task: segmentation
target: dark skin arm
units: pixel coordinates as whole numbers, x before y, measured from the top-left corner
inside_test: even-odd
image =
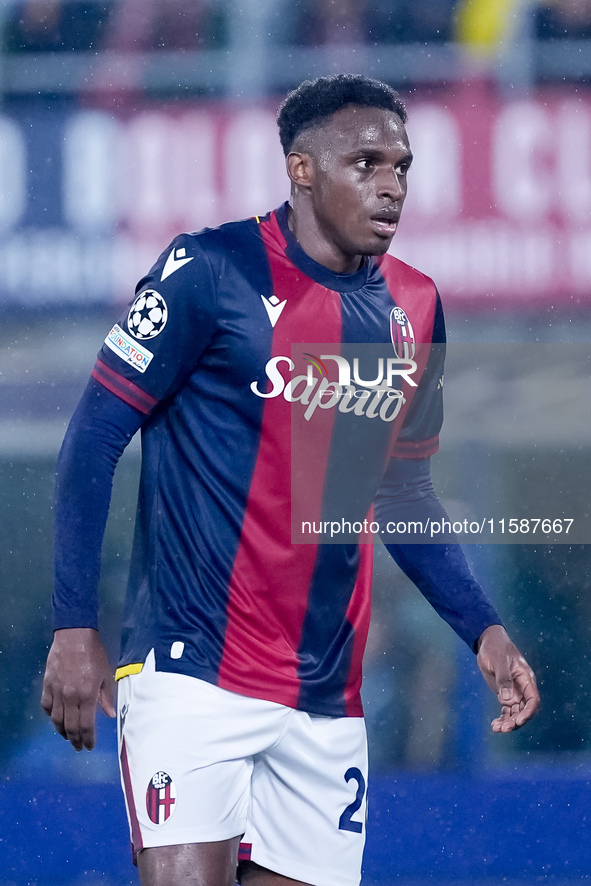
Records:
[[[540,699],[536,684],[535,675],[520,652],[510,639],[502,625],[492,625],[483,632],[478,641],[477,662],[487,684],[497,697],[501,706],[501,714],[491,722],[492,732],[505,733],[518,729],[534,715],[538,708]]]
[[[69,628],[55,631],[54,638],[47,660],[41,702],[42,707],[52,720],[58,733],[72,744],[76,751],[84,749],[91,750],[95,744],[95,717],[98,704],[109,717],[115,717],[114,698],[115,691],[113,673],[104,648],[97,631],[89,628]]]

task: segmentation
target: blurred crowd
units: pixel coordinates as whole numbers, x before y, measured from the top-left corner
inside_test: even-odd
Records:
[[[525,10],[534,36],[542,40],[591,38],[591,0],[429,0],[249,0],[250,5],[258,3],[266,10],[267,37],[271,42],[312,46],[332,44],[377,44],[424,43],[458,41],[478,48],[501,42],[513,19]],[[6,50],[35,52],[119,50],[189,50],[203,48],[221,48],[227,45],[232,17],[240,14],[242,4],[237,0],[16,0],[5,7],[4,46]]]

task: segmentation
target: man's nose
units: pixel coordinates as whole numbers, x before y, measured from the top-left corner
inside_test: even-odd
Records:
[[[394,167],[386,168],[381,172],[377,182],[378,188],[378,197],[386,197],[392,200],[399,200],[404,198],[406,193],[406,182],[404,177],[399,176]]]

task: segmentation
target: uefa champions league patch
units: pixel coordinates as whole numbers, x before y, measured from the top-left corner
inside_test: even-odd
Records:
[[[176,797],[176,788],[173,780],[165,771],[158,771],[151,779],[148,785],[146,795],[146,806],[148,815],[151,821],[157,825],[162,825],[171,817],[175,809]]]
[[[146,290],[137,297],[130,308],[127,320],[128,330],[135,338],[146,340],[156,337],[164,328],[167,321],[168,313],[166,304],[162,296],[156,290]]]

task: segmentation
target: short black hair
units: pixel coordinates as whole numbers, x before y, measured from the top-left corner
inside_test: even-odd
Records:
[[[387,84],[361,75],[339,74],[328,77],[321,77],[312,81],[306,80],[299,87],[288,94],[280,106],[277,119],[281,144],[285,155],[289,153],[297,135],[317,124],[348,104],[380,108],[395,112],[405,124],[408,117],[404,103],[397,92]]]

